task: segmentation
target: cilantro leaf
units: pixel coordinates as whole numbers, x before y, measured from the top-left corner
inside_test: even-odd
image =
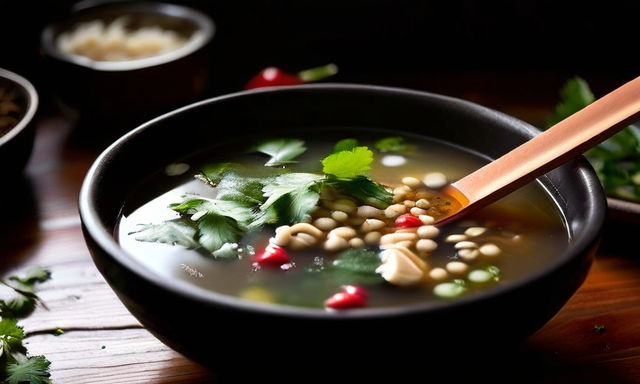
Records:
[[[228,172],[220,181],[216,189],[217,193],[216,198],[220,200],[235,201],[247,205],[258,205],[264,202],[262,191],[263,186],[271,181],[274,178],[268,177],[259,178],[242,175],[236,172]]]
[[[196,235],[200,244],[212,253],[219,250],[225,243],[234,243],[240,240],[244,232],[239,226],[237,221],[230,217],[217,214],[212,212],[208,212],[198,219],[197,223],[198,227],[198,231]]]
[[[378,140],[375,144],[374,147],[381,151],[394,152],[401,152],[406,151],[410,149],[410,145],[404,142],[404,137],[389,137]]]
[[[358,146],[358,139],[348,138],[347,139],[343,139],[337,142],[333,149],[332,153],[335,153],[343,151],[349,151]]]
[[[25,276],[21,277],[17,276],[12,276],[8,279],[14,280],[26,285],[34,285],[35,283],[47,281],[51,276],[51,272],[48,270],[40,266],[33,266],[27,271]]]
[[[585,80],[579,77],[574,77],[566,82],[560,92],[561,96],[561,101],[556,106],[555,111],[547,120],[547,127],[552,126],[570,116],[590,104],[595,100],[594,96]]]
[[[344,180],[334,179],[329,182],[341,193],[356,198],[362,203],[382,209],[384,209],[392,203],[393,198],[393,194],[385,189],[381,184],[375,182],[364,176],[359,176],[352,179]]]
[[[307,148],[304,145],[304,141],[297,139],[275,139],[271,140],[265,141],[257,145],[254,150],[270,156],[272,157],[265,163],[265,166],[280,166],[286,164],[295,162],[294,159],[306,151]]]
[[[8,364],[6,369],[7,373],[7,383],[12,384],[28,383],[33,384],[45,384],[50,383],[49,377],[50,377],[49,369],[50,363],[44,356],[33,356],[22,362],[16,363]]]
[[[244,204],[241,202],[224,200],[200,198],[187,200],[178,204],[170,204],[170,208],[180,213],[190,215],[194,214],[205,215],[210,213],[231,218],[236,221],[244,228],[252,221],[254,214],[252,210],[252,206]]]
[[[7,287],[0,287],[0,294],[2,295],[0,299],[0,316],[7,318],[18,318],[26,316],[34,310],[36,305],[36,299],[33,294],[29,295],[24,294],[19,291],[7,286]]]
[[[199,176],[200,179],[206,182],[213,187],[217,186],[217,185],[222,179],[226,173],[235,167],[235,163],[226,162],[218,163],[208,164],[203,167]]]
[[[264,186],[263,191],[264,195],[268,199],[260,206],[260,210],[265,211],[274,206],[277,215],[278,222],[292,222],[301,221],[305,216],[316,204],[319,198],[318,184],[324,177],[308,173],[290,173],[277,176],[272,183]]]
[[[170,220],[157,224],[152,224],[142,225],[138,231],[129,233],[129,235],[134,234],[138,235],[134,238],[138,241],[149,242],[155,242],[182,246],[188,249],[197,249],[199,245],[194,238],[196,231],[196,227],[195,222],[187,218],[177,218],[179,219]]]
[[[343,151],[331,154],[322,160],[323,168],[323,172],[326,174],[331,175],[339,179],[349,179],[361,175],[371,169],[371,164],[373,161],[373,154],[366,146],[359,146],[347,151]]]
[[[17,353],[24,353],[26,351],[22,344],[22,340],[24,337],[24,332],[22,327],[17,325],[17,320],[13,318],[3,318],[0,322],[0,356],[3,356],[7,359],[13,359],[12,354]]]

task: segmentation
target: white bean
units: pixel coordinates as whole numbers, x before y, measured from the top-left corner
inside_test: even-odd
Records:
[[[324,249],[331,252],[336,251],[343,250],[349,247],[349,244],[347,240],[341,237],[337,236],[332,236],[334,237],[330,237],[325,241],[324,245]]]
[[[339,222],[343,222],[347,220],[348,218],[348,214],[342,211],[334,211],[331,213],[331,216],[335,221]]]
[[[420,187],[422,184],[422,182],[418,179],[414,177],[405,177],[401,179],[402,183],[409,187],[413,189]]]
[[[345,223],[352,226],[359,226],[364,223],[365,219],[366,218],[358,217],[349,217]]]
[[[301,239],[310,245],[314,245],[318,242],[318,238],[317,238],[312,235],[308,233],[303,232],[299,232],[296,236],[293,237],[300,239]]]
[[[474,249],[478,247],[478,246],[475,242],[467,241],[461,241],[457,243],[456,243],[454,247],[454,248],[458,250],[463,249]]]
[[[393,284],[401,286],[408,286],[418,283],[422,278],[424,274],[423,270],[419,267],[407,256],[401,252],[395,249],[390,249],[383,251],[382,256],[384,261],[376,270],[384,279]]]
[[[447,271],[453,274],[459,275],[462,274],[466,273],[469,267],[466,263],[457,261],[453,261],[448,263],[447,262],[446,269]]]
[[[438,268],[433,268],[429,273],[429,277],[434,280],[438,281],[442,281],[446,279],[448,277],[448,273],[444,268],[436,267]]]
[[[334,229],[329,232],[328,237],[340,237],[347,240],[352,238],[356,236],[356,230],[351,227],[343,226]]]
[[[424,209],[429,208],[431,204],[429,201],[423,198],[420,198],[420,199],[416,201],[416,207]]]
[[[439,235],[440,230],[436,227],[432,225],[424,225],[419,227],[418,226],[417,232],[418,236],[422,239],[430,239],[434,238]]]
[[[308,243],[303,237],[296,236],[292,236],[291,238],[288,246],[290,249],[295,251],[310,247],[312,244]]]
[[[384,221],[377,219],[366,219],[363,224],[362,222],[361,231],[366,233],[369,232],[378,230],[383,228],[387,225]]]
[[[403,204],[395,204],[388,206],[384,211],[384,215],[388,218],[395,218],[405,213],[407,209],[406,208]]]
[[[438,172],[431,172],[424,176],[423,182],[428,188],[435,189],[439,189],[447,185],[447,180],[446,176],[442,173]]]
[[[379,218],[383,217],[383,212],[379,209],[372,206],[366,205],[362,205],[364,206],[359,206],[357,209],[357,216],[364,218]]]
[[[478,250],[476,249],[472,249],[466,248],[468,249],[460,249],[457,253],[458,256],[463,260],[469,262],[476,260],[479,256],[480,254]]]
[[[435,220],[432,216],[426,215],[418,215],[419,219],[421,220],[424,225],[429,225],[434,223],[435,221]]]
[[[317,218],[313,223],[313,225],[319,229],[327,232],[333,229],[337,226],[337,222],[333,219],[328,217]]]
[[[379,244],[380,239],[382,235],[380,234],[382,233],[378,232],[374,231],[375,232],[370,232],[365,235],[364,238],[365,243],[369,245],[375,245]]]
[[[411,208],[415,207],[415,201],[407,199],[408,200],[404,200],[403,205],[404,203],[405,207],[410,209]]]
[[[294,235],[298,233],[306,233],[316,238],[320,238],[324,236],[324,234],[321,230],[310,224],[306,223],[298,223],[294,225],[289,229],[292,235]]]
[[[415,216],[426,215],[427,211],[427,210],[421,208],[415,207],[414,207],[410,209],[410,213]]]
[[[333,202],[329,201],[325,201],[324,204],[326,207],[334,211],[340,211],[344,212],[348,214],[354,214],[356,210],[355,205],[354,203],[348,200],[345,200],[341,199],[342,202],[333,201]],[[348,202],[350,203],[345,203]]]
[[[462,241],[464,241],[468,239],[468,236],[467,236],[463,234],[452,234],[448,236],[447,236],[445,240],[446,242],[451,243],[456,243]]]
[[[470,237],[474,237],[479,236],[483,234],[487,231],[487,229],[483,227],[471,227],[465,230],[465,235],[469,236]]]
[[[353,248],[361,248],[365,246],[365,244],[363,240],[359,238],[356,237],[349,240],[349,245]]]
[[[394,249],[400,252],[411,259],[411,261],[423,270],[426,270],[428,267],[427,263],[423,260],[417,255],[411,251],[408,247],[397,244],[390,249]],[[384,259],[383,257],[383,261],[384,263]]]
[[[493,257],[501,254],[501,249],[496,245],[492,243],[486,243],[488,244],[483,244],[479,249],[480,253],[484,255]]]
[[[430,239],[421,239],[417,241],[416,245],[416,249],[421,252],[427,252],[427,253],[435,251],[436,247],[438,246],[436,242]]]
[[[395,232],[397,233],[392,233],[382,236],[379,243],[383,245],[388,244],[392,244],[397,243],[401,241],[414,241],[418,238],[416,233],[399,233]]]

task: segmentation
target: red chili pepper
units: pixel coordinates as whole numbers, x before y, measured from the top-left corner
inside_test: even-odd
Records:
[[[289,73],[275,67],[268,67],[262,70],[245,85],[245,89],[252,89],[264,87],[277,86],[296,85],[319,80],[336,74],[338,70],[336,65],[332,64],[331,64],[302,71],[295,74]]]
[[[369,294],[364,288],[354,285],[343,285],[341,288],[344,292],[352,294],[357,294],[362,296],[366,298],[367,296],[368,298]]]
[[[356,293],[340,292],[335,294],[325,301],[325,307],[333,309],[340,309],[338,310],[347,309],[365,307],[367,303],[367,299],[362,295]]]
[[[422,222],[418,217],[411,214],[404,214],[400,216],[395,220],[395,226],[399,228],[407,228],[420,227],[422,224]]]
[[[286,251],[282,248],[278,246],[274,245],[269,245],[261,252],[255,255],[252,260],[254,266],[262,267],[266,267],[279,268],[284,265],[290,263],[290,259]]]

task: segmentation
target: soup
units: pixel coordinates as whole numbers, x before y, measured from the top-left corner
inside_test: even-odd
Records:
[[[169,279],[180,279],[208,290],[245,299],[283,305],[340,310],[364,307],[385,307],[454,299],[515,281],[538,270],[569,245],[568,231],[554,202],[539,184],[533,183],[460,221],[436,228],[434,220],[455,208],[442,190],[449,182],[460,178],[486,163],[486,159],[455,146],[417,136],[390,136],[384,131],[350,130],[354,136],[345,139],[337,130],[326,130],[323,138],[291,136],[248,143],[229,142],[200,155],[175,163],[141,183],[125,202],[115,235],[123,248],[153,272]]]

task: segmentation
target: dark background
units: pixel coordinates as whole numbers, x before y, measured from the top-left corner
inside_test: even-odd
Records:
[[[418,77],[451,79],[468,73],[499,74],[557,79],[558,83],[575,74],[595,79],[596,89],[600,78],[626,80],[638,75],[638,65],[634,58],[639,45],[637,19],[640,12],[640,1],[612,1],[591,5],[586,3],[562,4],[558,1],[503,1],[490,3],[477,1],[329,0],[320,1],[290,0],[215,1],[192,0],[172,2],[190,5],[209,13],[218,26],[212,51],[214,59],[212,86],[207,93],[213,94],[237,90],[258,70],[268,65],[275,65],[294,71],[331,62],[337,63],[341,69],[337,80],[412,86],[409,81]],[[0,0],[0,66],[18,72],[44,87],[38,51],[39,32],[45,24],[64,15],[74,1]]]

